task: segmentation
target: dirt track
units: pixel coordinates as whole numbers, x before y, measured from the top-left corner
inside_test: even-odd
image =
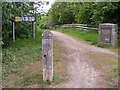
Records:
[[[54,35],[54,39],[56,43],[60,45],[60,46],[64,48],[64,50],[63,54],[67,59],[68,60],[67,65],[68,74],[69,78],[68,82],[61,84],[63,85],[59,85],[56,87],[65,88],[96,88],[107,87],[106,84],[106,80],[104,80],[103,76],[102,78],[101,72],[93,67],[93,63],[95,63],[91,61],[95,61],[90,58],[89,52],[90,53],[99,55],[100,53],[104,54],[108,54],[112,55],[116,57],[118,56],[118,54],[109,50],[101,48],[99,48],[95,46],[87,44],[85,41],[76,39],[76,38],[70,36],[59,32],[53,31],[52,31]]]

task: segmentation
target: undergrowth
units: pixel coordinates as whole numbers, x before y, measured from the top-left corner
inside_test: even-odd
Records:
[[[64,81],[65,80],[64,77],[61,76],[60,73],[64,72],[65,68],[63,69],[58,67],[58,66],[63,67],[65,67],[61,64],[58,64],[62,61],[61,60],[59,61],[57,60],[61,57],[57,57],[59,56],[58,54],[60,53],[54,55],[54,72],[53,81],[51,82],[48,81],[46,82],[43,81],[42,62],[42,38],[41,34],[46,30],[41,29],[37,31],[39,32],[38,33],[34,39],[31,37],[24,39],[17,39],[15,42],[8,46],[3,48],[2,55],[2,72],[3,72],[2,76],[3,82],[3,86],[7,88],[13,87],[20,88],[27,87],[31,87],[35,84],[37,88],[53,86],[58,84]],[[56,46],[58,45],[54,46],[54,49],[58,47]],[[61,70],[62,69],[62,71],[58,71]],[[54,53],[56,52],[55,50]]]

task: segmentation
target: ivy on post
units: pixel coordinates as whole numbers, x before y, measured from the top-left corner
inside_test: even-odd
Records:
[[[43,32],[42,37],[42,52],[43,66],[43,81],[48,81],[46,80],[52,81],[53,79],[53,33],[48,30],[47,30]]]

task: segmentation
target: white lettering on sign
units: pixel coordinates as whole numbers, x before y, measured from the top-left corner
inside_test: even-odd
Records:
[[[28,17],[25,17],[25,21],[28,21]]]
[[[16,22],[19,21],[35,21],[35,17],[21,17],[15,16],[15,20]]]
[[[31,17],[33,18],[30,20],[35,21],[35,17]]]
[[[24,17],[21,17],[21,21],[24,21]]]

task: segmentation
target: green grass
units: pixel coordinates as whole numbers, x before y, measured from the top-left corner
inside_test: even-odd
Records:
[[[37,84],[39,86],[36,88],[41,88],[50,86],[50,85],[54,86],[64,81],[64,79],[59,77],[58,75],[54,75],[53,77],[53,81],[52,82],[48,81],[44,82],[42,78],[43,77],[42,70],[35,72],[31,74],[28,74],[20,80],[15,82],[14,81],[15,86],[24,87],[31,85]]]
[[[88,42],[89,44],[94,45],[98,47],[107,48],[115,48],[117,47],[113,47],[108,45],[98,44],[98,32],[96,32],[92,30],[84,30],[72,28],[58,28],[53,30],[59,31],[63,33],[65,33],[72,36],[76,37],[80,39],[82,39]],[[118,36],[118,39],[117,48],[120,41],[120,36]]]
[[[65,65],[60,64],[63,60],[60,56],[60,54],[58,53],[56,55],[56,48],[59,53],[58,46],[56,45],[54,45],[54,59],[53,57],[54,65],[54,72],[53,79],[55,79],[51,82],[47,81],[48,82],[43,82],[42,65],[42,38],[41,34],[46,30],[41,30],[41,29],[37,31],[39,32],[38,33],[34,40],[32,37],[30,37],[26,39],[17,39],[15,43],[13,43],[7,47],[3,48],[3,52],[2,56],[3,60],[2,59],[3,75],[2,73],[3,84],[4,86],[9,88],[10,87],[22,88],[25,87],[25,88],[33,85],[37,85],[39,86],[35,86],[40,88],[43,87],[48,87],[56,85],[64,81],[65,80],[64,76],[63,76],[65,73],[66,72],[64,66]],[[63,75],[61,75],[62,73]],[[64,74],[63,73],[64,71]]]
[[[34,62],[40,60],[41,56],[41,49],[42,51],[41,42],[42,38],[41,35],[43,31],[42,30],[38,31],[38,34],[34,40],[32,37],[30,37],[26,39],[16,40],[16,42],[6,48],[3,48],[3,56],[2,54],[3,61],[2,59],[3,67],[3,80],[9,73],[13,72],[11,73],[18,73],[18,71],[13,71],[12,69],[21,67],[22,66],[28,62]]]

